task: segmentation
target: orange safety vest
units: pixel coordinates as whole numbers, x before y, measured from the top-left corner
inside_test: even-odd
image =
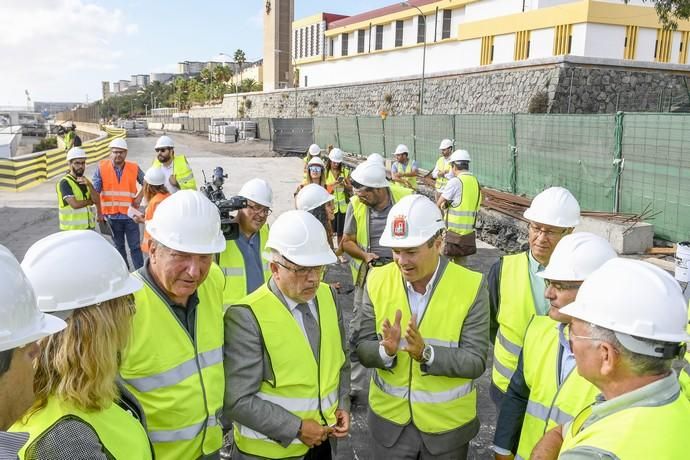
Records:
[[[145,212],[145,222],[148,222],[152,218],[157,207],[164,199],[170,196],[170,193],[158,193],[153,197],[152,197],[147,206]],[[150,245],[151,238],[148,232],[145,229],[144,233],[143,238],[141,245],[142,252],[148,254]]]
[[[109,158],[99,162],[99,169],[102,180],[102,190],[100,194],[101,207],[103,215],[126,214],[129,207],[132,203],[137,194],[137,182],[138,166],[134,163],[126,162],[119,182],[112,162]]]

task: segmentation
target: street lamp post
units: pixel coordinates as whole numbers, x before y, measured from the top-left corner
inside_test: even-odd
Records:
[[[426,40],[427,32],[427,28],[426,17],[420,8],[411,4],[408,0],[400,3],[401,6],[408,7],[412,7],[418,10],[423,21],[424,27],[423,54],[421,79],[420,86],[420,101],[419,103],[420,107],[419,111],[420,115],[423,115],[424,88],[425,72],[426,52],[427,38]]]

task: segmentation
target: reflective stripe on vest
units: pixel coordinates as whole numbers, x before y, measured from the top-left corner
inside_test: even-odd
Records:
[[[221,271],[216,264],[212,264],[207,277],[197,290],[199,301],[196,312],[194,340],[180,323],[175,314],[152,286],[145,282],[144,288],[135,293],[136,311],[133,320],[132,339],[124,353],[120,369],[121,376],[127,387],[139,401],[146,415],[148,428],[157,458],[197,458],[214,453],[222,447],[222,431],[216,419],[222,408],[225,382],[222,358],[222,348],[224,343],[222,297],[224,278]]]
[[[175,154],[173,161],[173,169],[172,174],[176,175],[176,180],[180,189],[183,190],[197,190],[197,185],[193,175],[193,171],[191,169],[185,156],[183,155]],[[163,165],[155,158],[151,166],[160,167]]]
[[[258,324],[265,350],[271,359],[272,371],[274,377],[271,382],[262,381],[257,396],[279,406],[302,419],[314,419],[325,425],[333,425],[336,421],[335,412],[338,406],[339,396],[340,371],[346,359],[342,344],[337,308],[330,287],[320,282],[315,299],[318,312],[320,335],[319,361],[315,358],[307,338],[292,314],[272,292],[267,283],[229,308],[250,308]],[[262,458],[278,458],[301,457],[307,453],[308,447],[296,438],[288,447],[284,447],[260,432],[260,427],[248,427],[240,424],[234,432],[235,444],[240,451],[252,456]]]
[[[438,172],[435,184],[435,188],[437,192],[441,192],[447,183],[448,179],[444,176],[451,171],[451,164],[446,161],[445,157],[441,156],[436,163],[435,168]]]
[[[58,208],[59,226],[60,230],[71,230],[90,229],[95,228],[96,218],[96,211],[95,206],[91,205],[76,209],[72,208],[69,204],[64,203],[64,198],[60,189],[61,181],[66,181],[70,187],[75,200],[82,201],[92,198],[88,189],[84,194],[79,185],[70,175],[65,175],[56,185],[58,200]]]
[[[135,163],[127,162],[126,161],[119,181],[112,162],[109,158],[99,162],[99,170],[102,180],[102,190],[100,194],[101,210],[104,215],[121,214],[126,214],[129,207],[132,203],[137,194],[137,181],[138,167]]]
[[[423,374],[419,365],[411,360],[407,353],[399,353],[392,369],[374,369],[369,394],[370,409],[377,415],[397,425],[404,425],[413,420],[416,427],[424,433],[441,433],[456,429],[469,423],[476,418],[476,390],[471,379]],[[439,280],[432,293],[426,309],[418,324],[420,333],[431,345],[439,347],[452,343],[456,347],[460,340],[460,332],[466,317],[473,304],[481,283],[482,275],[449,262],[438,274]],[[396,263],[370,269],[366,287],[375,312],[376,330],[380,330],[384,321],[395,317],[396,311],[402,309],[402,322],[407,323],[412,315],[400,271]],[[455,308],[447,309],[450,301]],[[457,289],[458,284],[464,286],[462,290]]]
[[[330,169],[327,174],[326,185],[331,187],[332,185],[333,189],[332,195],[334,196],[334,212],[344,214],[346,213],[348,204],[344,186],[337,183],[337,178]],[[342,173],[341,175],[345,178],[349,177],[350,173],[349,169],[341,166]]]
[[[527,251],[518,254],[503,256],[499,285],[500,302],[497,319],[499,326],[494,346],[494,355],[492,377],[492,383],[503,392],[505,392],[516,367],[525,332],[532,316],[536,314],[531,288],[529,273],[529,264]]]
[[[463,172],[456,177],[460,180],[462,185],[462,189],[461,200],[458,206],[448,208],[446,217],[449,230],[461,235],[466,235],[474,232],[474,228],[481,200],[481,194],[478,181],[475,176],[467,172]]]

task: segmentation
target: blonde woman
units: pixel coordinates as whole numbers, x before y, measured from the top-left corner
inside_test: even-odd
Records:
[[[40,310],[64,317],[67,329],[41,340],[34,385],[37,401],[10,430],[29,433],[29,439],[19,453],[19,459],[38,460],[110,459],[152,460],[152,450],[142,422],[135,417],[136,404],[121,393],[116,381],[121,353],[129,340],[134,304],[133,293],[142,287],[142,283],[130,275],[119,253],[96,232],[75,230],[51,235],[35,243],[26,254],[22,266],[35,290]],[[70,265],[70,270],[56,270],[70,260],[90,262]]]

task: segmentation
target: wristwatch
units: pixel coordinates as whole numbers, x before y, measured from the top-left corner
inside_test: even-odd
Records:
[[[431,358],[432,356],[432,349],[431,345],[426,344],[422,352],[421,361],[419,361],[423,364],[427,363]]]

